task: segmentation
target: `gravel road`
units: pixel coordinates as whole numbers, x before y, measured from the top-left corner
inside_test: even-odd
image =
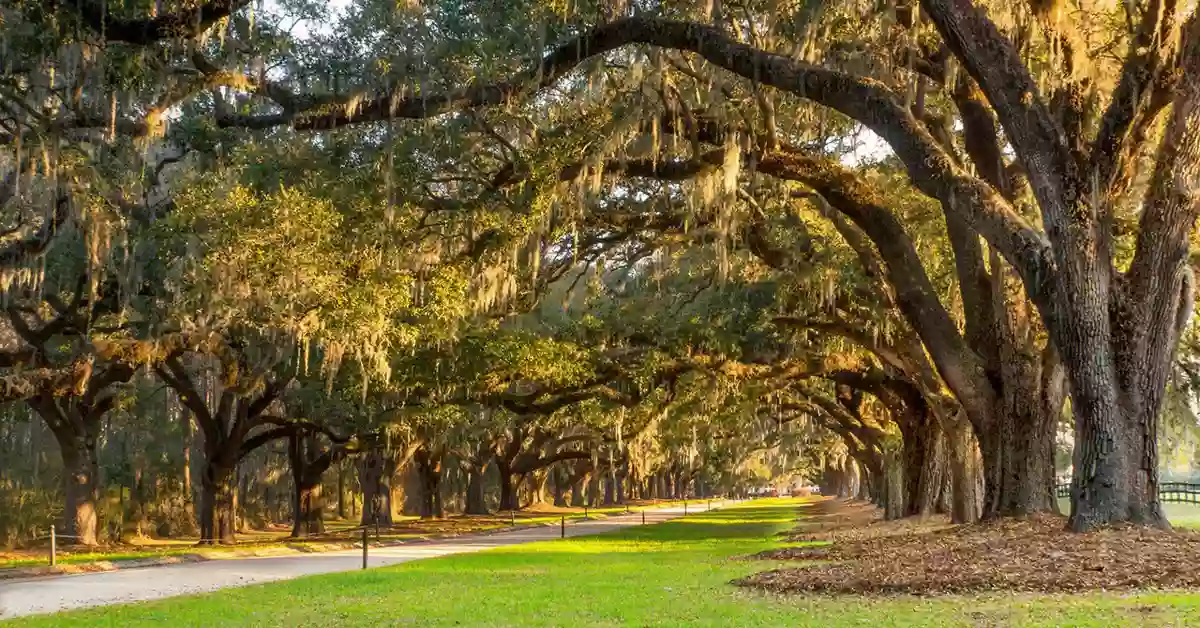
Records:
[[[0,582],[0,619],[87,607],[150,600],[317,574],[349,571],[362,568],[361,549],[304,555],[219,560],[84,574],[55,576]],[[493,534],[467,535],[448,539],[427,541],[369,550],[369,567],[378,567],[422,559],[560,538],[560,528],[556,525],[527,527]],[[641,512],[569,524],[565,534],[570,537],[605,533],[642,524]],[[645,523],[659,523],[684,515],[682,506],[645,510]],[[706,510],[705,501],[688,505],[688,513]]]

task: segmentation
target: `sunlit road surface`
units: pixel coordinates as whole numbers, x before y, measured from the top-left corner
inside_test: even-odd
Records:
[[[325,573],[350,571],[362,568],[361,549],[279,557],[224,559],[174,565],[127,569],[107,572],[53,576],[0,582],[0,619],[79,608],[149,600]],[[470,552],[560,538],[560,525],[530,526],[508,531],[410,543],[382,548],[368,548],[368,566],[374,568],[427,558]],[[600,534],[643,524],[642,511],[629,514],[568,523],[565,532],[568,537]],[[683,505],[645,511],[645,524],[660,523],[684,515]],[[706,511],[709,501],[698,501],[687,505],[687,513]],[[715,500],[711,504],[714,509],[734,502]]]

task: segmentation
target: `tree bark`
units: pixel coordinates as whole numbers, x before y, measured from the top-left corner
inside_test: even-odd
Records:
[[[514,511],[519,509],[518,494],[515,478],[507,461],[497,458],[496,462],[499,479],[500,491],[500,499],[498,507],[500,511]]]
[[[896,447],[886,447],[884,454],[884,472],[886,488],[886,495],[884,509],[884,517],[889,520],[903,517],[906,511],[904,484],[904,472],[903,465],[900,460],[901,454]]]
[[[393,524],[392,489],[391,485],[395,466],[394,460],[384,452],[373,448],[363,458],[359,466],[360,485],[363,497],[361,525],[374,525],[389,526]]]
[[[236,544],[235,527],[235,503],[236,477],[233,468],[210,462],[203,469],[201,481],[201,494],[199,514],[200,538],[200,545],[226,544],[231,545]]]
[[[948,425],[947,436],[947,444],[952,491],[951,506],[951,518],[954,523],[972,523],[980,518],[982,501],[978,488],[980,481],[979,456],[974,435],[969,424],[965,418],[960,417]]]
[[[484,479],[485,469],[474,465],[468,469],[468,476],[466,492],[465,509],[465,514],[474,515],[485,515],[489,514],[486,504],[485,497],[485,488]]]
[[[296,486],[295,507],[295,515],[292,536],[296,538],[323,533],[324,529],[323,519],[324,503],[321,482],[313,484],[302,484]]]
[[[89,442],[79,442],[65,445],[61,443],[64,467],[65,497],[65,505],[63,517],[63,530],[66,537],[78,537],[66,539],[67,543],[93,546],[98,544],[98,520],[97,505],[99,497],[99,466],[95,440]]]
[[[570,505],[573,507],[581,507],[586,504],[585,487],[589,480],[591,473],[586,473],[579,477],[571,486],[571,498]]]
[[[589,475],[587,483],[587,505],[591,507],[595,507],[599,505],[601,500],[600,487],[600,474],[597,470]]]
[[[943,482],[944,440],[942,429],[937,420],[931,413],[926,412],[911,439],[906,434],[904,441],[904,470],[906,513],[909,516],[929,517],[935,513]]]
[[[860,463],[858,466],[859,473],[858,488],[858,492],[854,499],[870,502],[872,500],[871,481],[871,475],[866,465]]]
[[[419,515],[422,519],[437,518],[444,518],[445,514],[441,498],[441,486],[443,453],[440,448],[432,449],[425,447],[421,447],[415,453],[413,458],[418,484]]]
[[[557,467],[552,470],[553,478],[553,505],[557,507],[565,507],[568,505],[566,497],[567,488],[565,475],[566,471]]]
[[[346,490],[345,481],[345,464],[339,461],[337,473],[337,514],[339,519],[346,520],[346,507],[345,494]]]

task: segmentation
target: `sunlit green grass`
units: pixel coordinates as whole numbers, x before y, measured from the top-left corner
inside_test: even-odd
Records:
[[[633,528],[615,534],[547,542],[409,563],[382,569],[312,577],[197,596],[18,620],[12,626],[690,626],[1167,626],[1200,625],[1200,594],[1171,592],[1069,596],[874,597],[770,596],[729,585],[729,580],[779,564],[729,559],[777,546],[775,534],[790,527],[802,500],[778,499],[761,501],[665,524]]]

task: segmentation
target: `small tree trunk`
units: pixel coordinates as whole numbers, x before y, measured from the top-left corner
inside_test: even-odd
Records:
[[[564,476],[565,471],[557,468],[552,471],[553,479],[553,504],[557,507],[567,507],[565,480]]]
[[[182,443],[181,452],[182,456],[183,490],[184,505],[190,515],[194,515],[194,499],[191,472],[191,451],[193,443],[192,417],[190,413],[181,408],[177,408],[180,418],[180,423],[182,430]]]
[[[65,503],[63,519],[63,528],[66,536],[79,537],[68,542],[91,546],[98,544],[98,521],[97,504],[99,497],[98,485],[99,471],[98,457],[93,439],[90,446],[85,441],[63,447]]]
[[[904,487],[903,466],[900,460],[900,456],[895,447],[888,447],[885,452],[884,471],[886,486],[886,495],[884,509],[884,515],[886,519],[897,519],[903,517],[906,511],[904,501],[905,494]]]
[[[346,519],[345,480],[345,464],[339,461],[337,469],[337,514],[340,519]]]

